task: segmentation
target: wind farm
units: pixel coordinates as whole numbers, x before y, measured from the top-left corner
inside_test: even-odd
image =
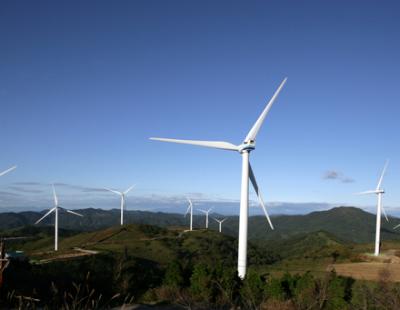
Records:
[[[394,1],[375,3],[295,1],[281,2],[181,2],[175,0],[148,2],[129,1],[112,3],[45,2],[38,4],[9,1],[1,4],[0,32],[2,39],[0,81],[0,99],[2,110],[0,189],[0,309],[144,309],[177,310],[189,309],[273,310],[396,310],[400,308],[400,147],[398,140],[400,45],[398,38],[400,4]]]

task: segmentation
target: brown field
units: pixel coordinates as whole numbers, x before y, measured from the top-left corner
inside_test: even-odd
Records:
[[[400,259],[398,250],[394,249],[387,249],[378,256],[374,256],[370,253],[360,254],[358,258],[363,262],[361,262],[334,264],[329,265],[327,269],[328,271],[335,270],[337,274],[344,276],[352,277],[356,279],[363,280],[376,281],[383,280],[395,282],[400,282]]]
[[[396,263],[367,262],[362,262],[360,263],[354,263],[334,264],[329,266],[327,270],[335,270],[337,274],[352,277],[356,279],[363,280],[377,281],[383,279],[394,282],[400,282],[400,264]]]

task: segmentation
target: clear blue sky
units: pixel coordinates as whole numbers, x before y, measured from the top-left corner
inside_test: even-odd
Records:
[[[287,212],[304,212],[303,203],[342,204],[367,207],[375,204],[375,197],[356,197],[351,193],[374,188],[386,157],[391,160],[384,186],[387,190],[384,203],[392,209],[400,207],[400,148],[399,144],[400,86],[400,5],[398,1],[292,1],[0,1],[0,101],[1,105],[0,170],[17,163],[18,169],[0,179],[0,203],[5,207],[48,207],[50,202],[48,182],[60,182],[68,185],[59,185],[60,196],[72,207],[101,206],[118,207],[117,197],[90,189],[106,186],[123,189],[136,182],[137,186],[128,203],[146,206],[176,199],[187,194],[210,201],[236,201],[239,197],[241,160],[238,154],[223,151],[148,141],[149,136],[241,142],[282,79],[288,75],[288,82],[272,109],[258,137],[257,148],[251,155],[252,165],[267,202],[276,206],[272,211],[280,214],[279,203],[292,203],[294,207]],[[232,205],[232,214],[239,210]],[[330,172],[331,179],[323,178]]]

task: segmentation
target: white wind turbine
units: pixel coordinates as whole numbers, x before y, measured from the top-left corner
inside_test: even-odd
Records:
[[[55,212],[55,251],[58,251],[58,211],[60,210],[65,211],[68,213],[83,217],[84,216],[80,214],[70,210],[63,208],[59,206],[58,200],[55,189],[54,185],[52,185],[53,189],[54,205],[56,206],[50,210],[41,218],[37,221],[34,223],[37,224],[53,212]]]
[[[17,166],[14,166],[2,172],[0,172],[0,176],[2,176],[8,173],[17,168]]]
[[[241,189],[240,210],[238,252],[238,275],[243,280],[246,274],[247,262],[247,245],[248,223],[249,178],[257,194],[259,202],[272,229],[274,229],[267,212],[251,166],[249,160],[249,155],[251,151],[255,149],[256,137],[268,113],[281,90],[286,82],[287,78],[285,78],[280,85],[247,135],[242,144],[237,145],[227,142],[217,141],[184,140],[161,138],[149,138],[152,140],[201,146],[239,152],[242,156],[242,172]]]
[[[375,190],[373,190],[365,191],[357,194],[361,195],[372,194],[376,194],[378,197],[377,207],[376,222],[375,248],[374,255],[378,256],[380,252],[380,241],[381,219],[381,214],[383,213],[387,221],[389,221],[386,213],[382,203],[382,195],[386,192],[381,187],[382,183],[389,161],[387,160],[378,182],[377,186]]]
[[[114,190],[113,189],[105,188],[104,189],[113,193],[120,195],[121,199],[121,205],[120,203],[121,213],[121,217],[120,224],[122,227],[123,223],[123,217],[125,206],[125,198],[129,191],[131,191],[135,186],[136,185],[132,185],[132,186],[128,188],[128,189],[123,192]]]
[[[219,223],[219,231],[221,234],[222,230],[222,223],[228,218],[225,218],[221,220],[219,220],[215,218],[213,218],[215,221]]]
[[[208,229],[209,219],[208,221],[209,213],[212,209],[213,208],[211,208],[207,210],[199,209],[198,210],[202,212],[206,215],[206,229]]]
[[[192,199],[187,198],[187,199],[189,203],[188,209],[187,210],[184,216],[185,218],[186,216],[189,212],[190,210],[190,231],[194,230],[193,229],[193,204],[191,200]]]

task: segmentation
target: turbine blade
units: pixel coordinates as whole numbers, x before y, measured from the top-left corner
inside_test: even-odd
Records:
[[[186,198],[189,203],[188,207],[184,216],[185,218],[188,213],[192,205],[191,199],[187,197]]]
[[[386,212],[383,206],[383,204],[381,201],[381,205],[382,213],[383,213],[385,218],[388,223],[389,221],[389,220]]]
[[[277,90],[276,90],[274,94],[253,126],[246,137],[244,141],[245,142],[254,141],[266,117],[274,102],[278,96],[281,90],[285,84],[287,80],[287,78],[285,78],[281,83]]]
[[[133,185],[127,189],[124,193],[125,195],[135,187],[135,185]]]
[[[153,138],[153,137],[149,139],[152,140],[165,142],[169,142],[183,144],[187,144],[200,146],[214,148],[228,150],[236,151],[240,150],[238,146],[228,142],[220,141],[210,141],[190,140],[171,139],[167,138]]]
[[[254,189],[256,193],[260,204],[263,210],[266,217],[271,228],[271,229],[275,229],[274,228],[271,221],[267,211],[260,191],[256,181],[254,173],[251,167],[250,162],[249,164],[249,176]]]
[[[58,200],[54,184],[52,184],[53,193],[54,203],[57,208],[58,205]]]
[[[187,214],[188,214],[191,207],[191,204],[189,204],[189,205],[184,216],[185,218]]]
[[[221,220],[221,224],[222,223],[226,220],[227,220],[227,218],[223,218],[225,219]]]
[[[8,173],[17,168],[17,166],[14,166],[0,173],[0,176],[2,176]]]
[[[35,222],[35,224],[38,224],[40,222],[50,214],[54,211],[55,211],[56,207],[55,207],[51,209],[45,214],[45,215]]]
[[[213,219],[218,222],[219,222],[219,220],[213,217],[211,218]]]
[[[65,211],[71,214],[77,215],[78,216],[83,217],[83,215],[73,211],[72,210],[64,209]]]
[[[107,188],[103,188],[108,191],[109,191],[118,195],[121,195],[122,193],[118,191]]]
[[[386,160],[384,167],[379,180],[376,190],[379,190],[381,186],[383,179],[384,176],[388,165],[389,164],[389,160]]]
[[[398,229],[396,228],[400,227],[400,224],[397,225],[392,228],[394,229]]]
[[[370,191],[366,191],[355,193],[353,194],[355,195],[362,195],[373,194],[377,194],[376,190],[368,190]]]
[[[200,211],[204,213],[208,213],[208,212],[202,209],[198,209],[196,210]]]

